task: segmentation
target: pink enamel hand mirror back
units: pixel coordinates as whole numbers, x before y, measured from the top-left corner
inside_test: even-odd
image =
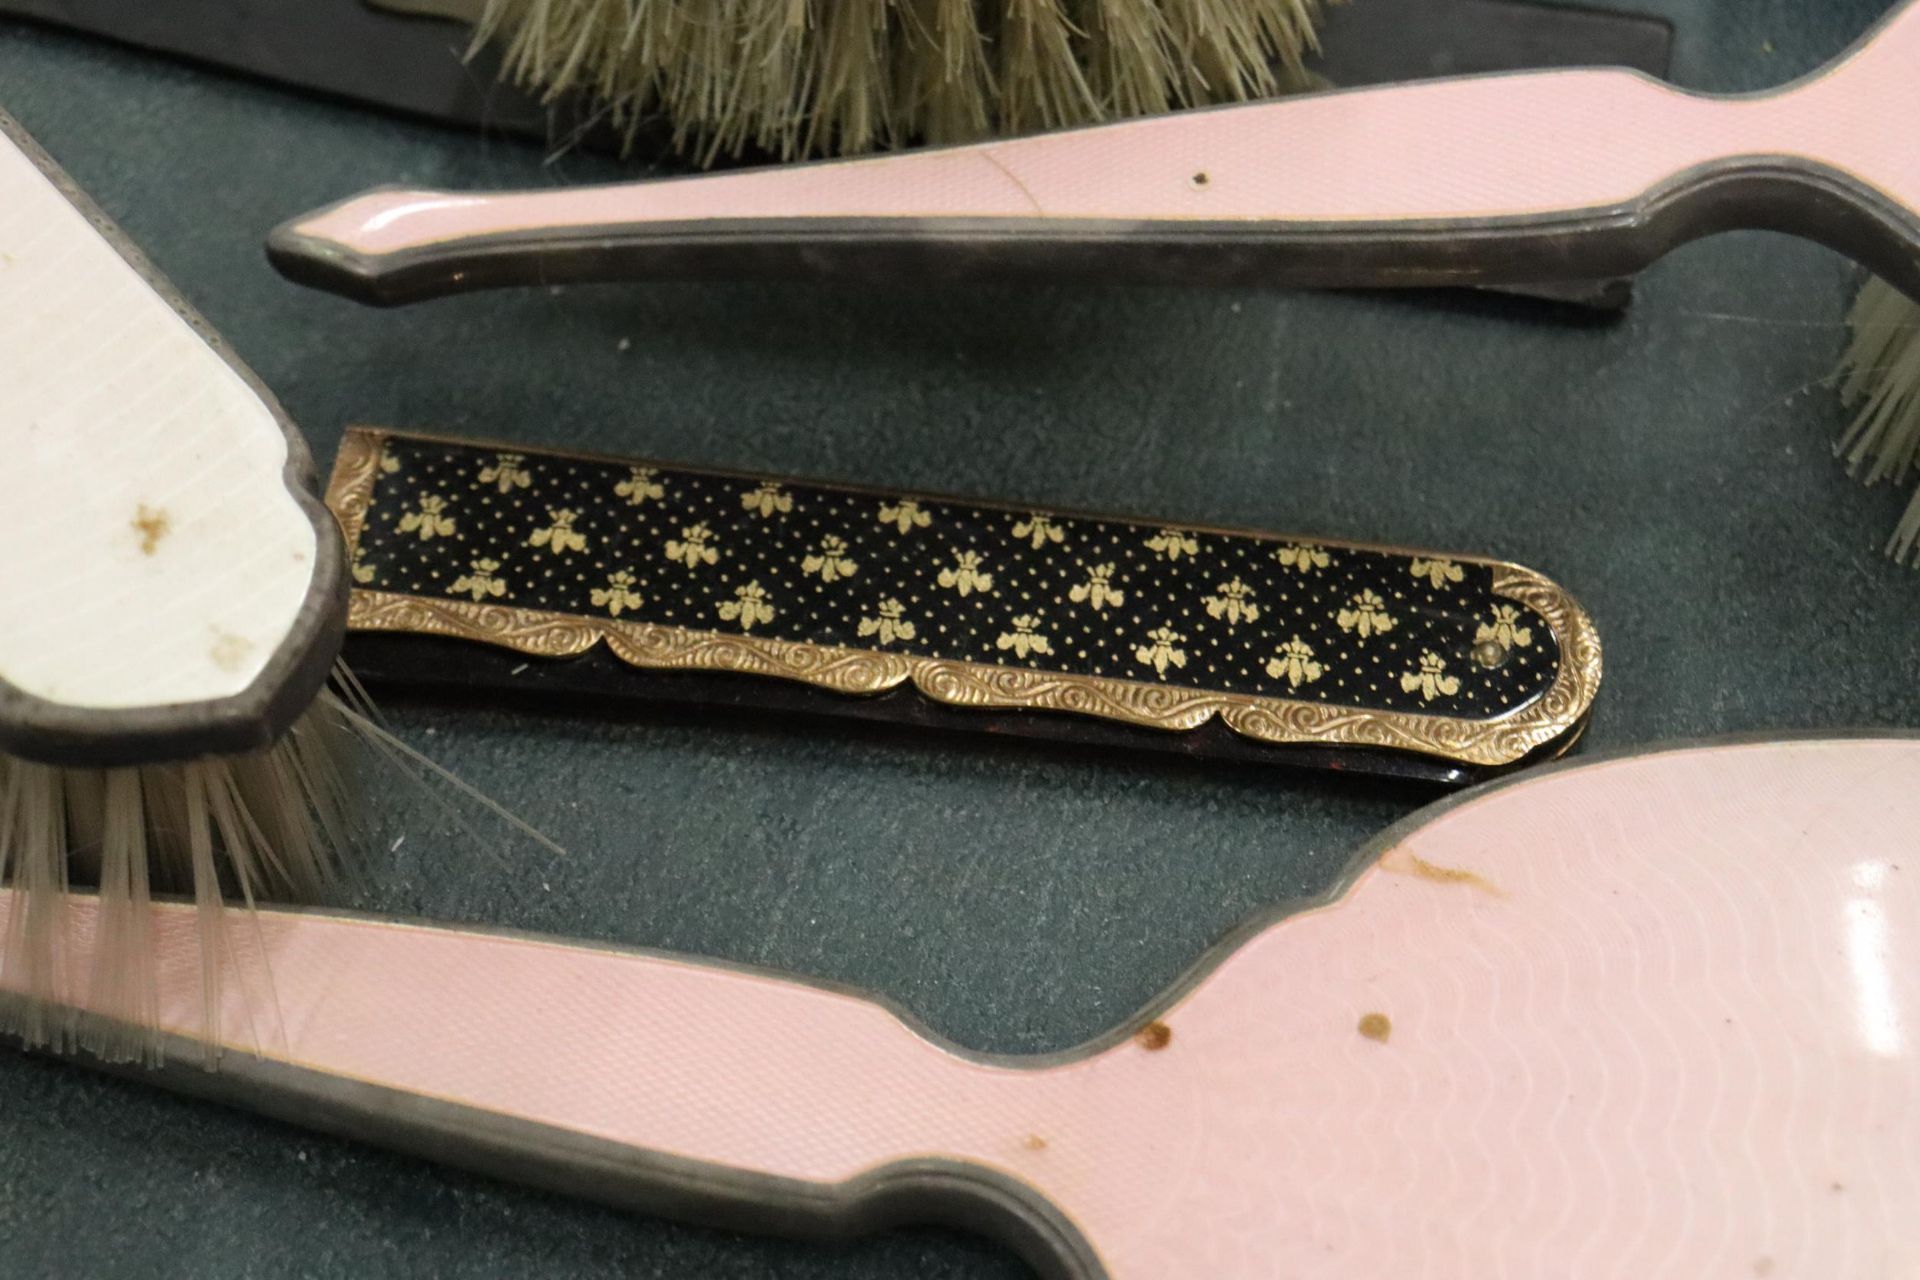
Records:
[[[1308,95],[1016,139],[858,159],[561,190],[489,193],[380,189],[294,219],[273,234],[268,252],[289,277],[373,302],[394,303],[490,286],[598,279],[822,274],[903,279],[1021,275],[1320,286],[1532,284],[1633,274],[1681,242],[1734,227],[1787,231],[1830,244],[1920,298],[1920,154],[1909,125],[1920,113],[1920,0],[1907,0],[1868,37],[1826,68],[1772,93],[1702,95],[1621,68],[1502,74]]]
[[[1128,1027],[1078,1051],[1036,1060],[979,1057],[938,1041],[880,1002],[802,979],[668,955],[348,916],[265,911],[243,928],[213,1023],[228,1052],[218,1072],[174,1064],[156,1078],[290,1119],[625,1205],[768,1231],[833,1236],[916,1218],[959,1222],[1001,1235],[1050,1276],[1118,1280],[1482,1280],[1486,1277],[1893,1280],[1920,1264],[1920,736],[1698,746],[1547,769],[1466,793],[1395,827],[1361,855],[1336,895],[1248,925]],[[165,909],[160,927],[162,1022],[186,1046],[207,1013],[191,907]],[[70,975],[90,974],[91,900],[73,898]],[[64,998],[77,1011],[100,1006],[78,977]]]

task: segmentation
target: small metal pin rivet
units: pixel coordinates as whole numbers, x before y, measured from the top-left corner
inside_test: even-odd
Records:
[[[1472,648],[1472,657],[1477,664],[1487,669],[1495,669],[1505,664],[1510,655],[1510,649],[1497,641],[1490,639],[1477,642]]]

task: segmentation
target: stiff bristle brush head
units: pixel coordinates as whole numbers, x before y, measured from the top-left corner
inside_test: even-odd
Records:
[[[1306,82],[1301,60],[1313,48],[1315,23],[1326,0],[470,0],[478,15],[476,44],[497,43],[504,51],[505,75],[554,99],[579,92],[628,133],[656,114],[671,123],[675,148],[704,162],[753,150],[788,159],[821,154],[849,154],[918,142],[945,143],[1082,125],[1177,108],[1262,98]]]
[[[1849,317],[1852,336],[1843,364],[1840,387],[1843,403],[1857,412],[1835,448],[1852,473],[1869,485],[1887,481],[1904,485],[1920,468],[1920,302],[1877,278],[1868,282]],[[1920,492],[1915,493],[1886,548],[1894,560],[1920,567]]]
[[[8,459],[0,515],[0,876],[17,890],[0,928],[1,1019],[30,1042],[68,1043],[84,1030],[46,1010],[90,990],[114,1016],[85,1032],[95,1048],[123,1057],[150,1052],[154,985],[147,903],[158,892],[191,894],[213,931],[223,898],[303,900],[325,892],[352,837],[351,741],[366,724],[350,700],[325,691],[343,632],[347,591],[338,529],[317,496],[313,465],[300,436],[269,394],[15,123],[0,114],[0,433]],[[99,889],[101,933],[86,973],[68,963],[67,890],[80,885]]]

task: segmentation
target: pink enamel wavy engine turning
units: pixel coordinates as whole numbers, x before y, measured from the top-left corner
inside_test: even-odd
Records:
[[[982,1059],[934,1042],[873,1001],[779,977],[678,958],[420,926],[263,912],[258,923],[277,1001],[265,1001],[257,973],[224,985],[221,1039],[275,1060],[740,1172],[832,1186],[899,1162],[933,1159],[994,1172],[1070,1222],[1107,1276],[1129,1280],[1433,1280],[1776,1277],[1894,1280],[1920,1268],[1920,738],[1707,746],[1560,769],[1476,793],[1404,830],[1335,903],[1253,929],[1125,1036],[1050,1060]],[[164,1022],[191,1036],[202,1024],[199,960],[190,908],[163,913]],[[91,904],[74,901],[75,950],[87,951]]]

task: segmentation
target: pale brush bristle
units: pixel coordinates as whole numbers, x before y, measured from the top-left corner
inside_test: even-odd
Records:
[[[1327,0],[486,0],[474,43],[501,45],[505,75],[554,99],[579,91],[628,135],[653,114],[669,119],[676,148],[703,163],[755,149],[786,159],[825,153],[847,154],[919,142],[942,143],[1086,124],[1179,107],[1255,99],[1302,86],[1302,59],[1314,47],[1314,24]]]
[[[1101,117],[1100,107],[1085,76],[1075,46],[1076,30],[1067,17],[1065,0],[998,0],[1001,7],[997,42],[999,99],[997,117],[997,130],[1011,134],[1061,128]]]
[[[1842,364],[1842,402],[1858,411],[1836,447],[1836,454],[1845,458],[1850,472],[1871,485],[1884,481],[1904,484],[1920,467],[1920,304],[1879,279],[1869,281],[1850,315],[1852,340]],[[1920,495],[1917,491],[1885,549],[1898,562],[1920,566]]]
[[[149,907],[153,893],[188,895],[197,905],[206,1011],[218,1010],[222,967],[233,951],[224,908],[227,901],[323,901],[344,874],[357,831],[352,763],[357,740],[376,730],[332,693],[325,693],[274,747],[255,755],[113,770],[64,769],[0,754],[0,879],[15,891],[0,949],[0,968],[10,993],[0,1025],[34,1045],[84,1048],[113,1059],[155,1059],[159,1046],[154,935]],[[98,887],[98,929],[89,973],[69,972],[66,892],[83,884]],[[58,1010],[79,995],[98,1017],[81,1021]],[[217,1028],[206,1026],[201,1039],[212,1046]]]

